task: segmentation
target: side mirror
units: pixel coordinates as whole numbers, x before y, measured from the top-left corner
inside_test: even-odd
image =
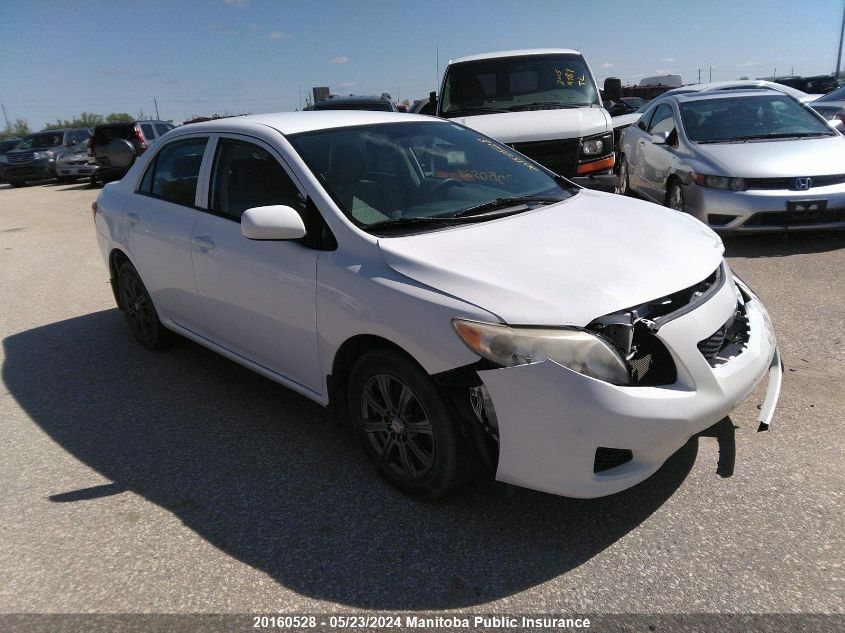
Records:
[[[671,132],[659,132],[652,134],[651,139],[652,143],[656,145],[665,145],[667,142]]]
[[[828,125],[832,128],[836,130],[841,133],[845,133],[845,124],[842,120],[838,119],[832,119],[828,121]]]
[[[607,77],[604,82],[604,92],[603,99],[609,101],[617,101],[622,95],[622,86],[621,79],[614,77]]]
[[[291,207],[282,205],[271,205],[273,206],[254,207],[246,210],[241,217],[241,230],[244,237],[253,240],[295,240],[305,237],[306,233],[304,223],[299,213]]]
[[[431,108],[433,116],[437,114],[438,105],[437,100],[437,95],[435,91],[431,91],[429,97],[429,107]]]

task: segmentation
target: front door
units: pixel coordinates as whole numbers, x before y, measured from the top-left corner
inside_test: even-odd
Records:
[[[294,241],[260,241],[247,239],[241,234],[240,217],[247,208],[286,204],[304,213],[304,197],[273,149],[258,140],[222,135],[217,142],[210,178],[208,209],[200,212],[192,234],[191,247],[197,286],[204,303],[208,336],[217,344],[253,362],[314,393],[320,393],[322,382],[318,358],[316,328],[316,271],[319,252]]]

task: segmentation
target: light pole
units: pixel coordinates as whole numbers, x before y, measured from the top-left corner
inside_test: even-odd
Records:
[[[840,66],[842,53],[843,43],[843,37],[845,37],[845,6],[843,6],[843,17],[842,26],[840,34],[840,40],[837,55],[837,61],[835,79],[839,80]]]

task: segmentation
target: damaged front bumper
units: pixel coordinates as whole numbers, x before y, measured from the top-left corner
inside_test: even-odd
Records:
[[[728,360],[713,367],[696,345],[707,338],[737,309],[737,294],[731,282],[698,308],[664,324],[655,334],[669,350],[677,367],[677,380],[669,386],[616,386],[578,373],[550,360],[477,372],[490,397],[498,428],[499,454],[496,479],[520,486],[566,496],[586,498],[609,495],[633,486],[649,477],[692,436],[718,422],[736,408],[768,374],[769,386],[759,418],[762,429],[770,424],[780,390],[782,370],[774,332],[764,307],[745,285],[739,284],[749,299],[744,303],[750,329],[745,347]],[[601,450],[623,452],[628,461],[594,473]]]

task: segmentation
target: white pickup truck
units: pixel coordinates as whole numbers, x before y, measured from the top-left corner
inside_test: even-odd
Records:
[[[560,175],[573,179],[610,174],[615,166],[613,128],[609,113],[603,108],[598,87],[586,61],[579,51],[568,49],[528,49],[473,55],[450,61],[445,71],[436,110],[437,116],[453,120],[505,143]]]

